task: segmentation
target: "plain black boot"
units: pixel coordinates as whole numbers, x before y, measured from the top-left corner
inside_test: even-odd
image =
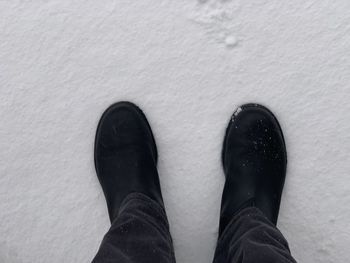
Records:
[[[140,193],[144,194],[163,205],[157,169],[157,151],[155,141],[151,129],[145,116],[141,110],[135,105],[129,102],[119,102],[110,106],[103,114],[98,125],[95,141],[95,166],[98,178],[103,189],[106,200],[111,222],[117,216],[119,208],[124,198],[130,193]]]
[[[260,105],[254,104],[246,104],[236,110],[227,128],[222,153],[222,159],[226,180],[223,192],[221,207],[221,212],[219,232],[221,234],[234,215],[245,207],[258,207],[264,214],[273,224],[277,223],[280,201],[286,173],[287,158],[285,144],[281,128],[275,116],[266,108]]]

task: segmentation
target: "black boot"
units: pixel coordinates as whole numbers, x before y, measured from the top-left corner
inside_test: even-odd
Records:
[[[119,208],[124,198],[130,193],[142,193],[153,199],[162,205],[163,204],[156,164],[157,166],[157,151],[155,141],[151,129],[143,112],[135,105],[129,102],[119,102],[109,107],[103,114],[98,125],[95,141],[95,166],[97,175],[104,192],[111,222],[117,216]]]
[[[280,201],[285,178],[287,161],[285,144],[281,128],[275,116],[265,107],[255,104],[246,104],[236,110],[227,128],[222,153],[222,159],[226,180],[223,192],[221,207],[221,212],[219,232],[221,234],[229,222],[236,213],[242,209],[250,206],[259,208],[273,224],[277,223]]]

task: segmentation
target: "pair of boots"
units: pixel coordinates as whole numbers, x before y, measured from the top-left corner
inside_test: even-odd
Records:
[[[232,116],[226,131],[222,152],[222,162],[226,180],[222,196],[219,235],[221,235],[234,215],[244,208],[251,207],[259,208],[272,223],[276,225],[279,209],[281,196],[285,178],[287,161],[285,144],[282,132],[277,120],[267,108],[256,104],[246,104],[237,109]],[[107,109],[102,116],[98,126],[95,141],[95,165],[98,177],[104,192],[111,222],[117,217],[120,206],[125,197],[131,193],[141,193],[151,198],[163,206],[163,202],[157,169],[157,147],[151,129],[143,112],[135,105],[129,102],[118,102]]]

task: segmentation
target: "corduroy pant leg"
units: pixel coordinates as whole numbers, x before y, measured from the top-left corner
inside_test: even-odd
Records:
[[[175,263],[175,260],[172,239],[169,230],[169,226],[164,208],[163,206],[147,196],[140,193],[132,193],[126,197],[122,204],[117,217],[112,223],[111,227],[104,237],[97,254],[92,262],[97,263]]]
[[[242,210],[234,216],[229,224],[219,238],[213,262],[216,263],[296,263],[296,262],[291,255],[287,241],[279,230],[264,215],[258,208],[250,207]]]

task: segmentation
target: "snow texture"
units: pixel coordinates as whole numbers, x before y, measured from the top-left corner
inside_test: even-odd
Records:
[[[121,100],[132,100],[144,110],[154,131],[160,154],[159,169],[165,202],[175,246],[177,261],[181,263],[209,263],[212,259],[217,235],[220,201],[224,178],[220,162],[220,153],[225,129],[235,108],[245,102],[257,102],[268,106],[278,117],[285,134],[289,158],[287,178],[278,225],[288,240],[293,254],[299,262],[318,263],[347,262],[350,255],[350,161],[350,14],[350,1],[312,0],[281,1],[277,0],[178,0],[106,1],[84,0],[0,0],[0,89],[1,93],[0,166],[0,262],[10,263],[45,262],[88,262],[92,259],[109,224],[104,198],[95,174],[93,162],[93,145],[96,126],[101,114],[111,103]]]

